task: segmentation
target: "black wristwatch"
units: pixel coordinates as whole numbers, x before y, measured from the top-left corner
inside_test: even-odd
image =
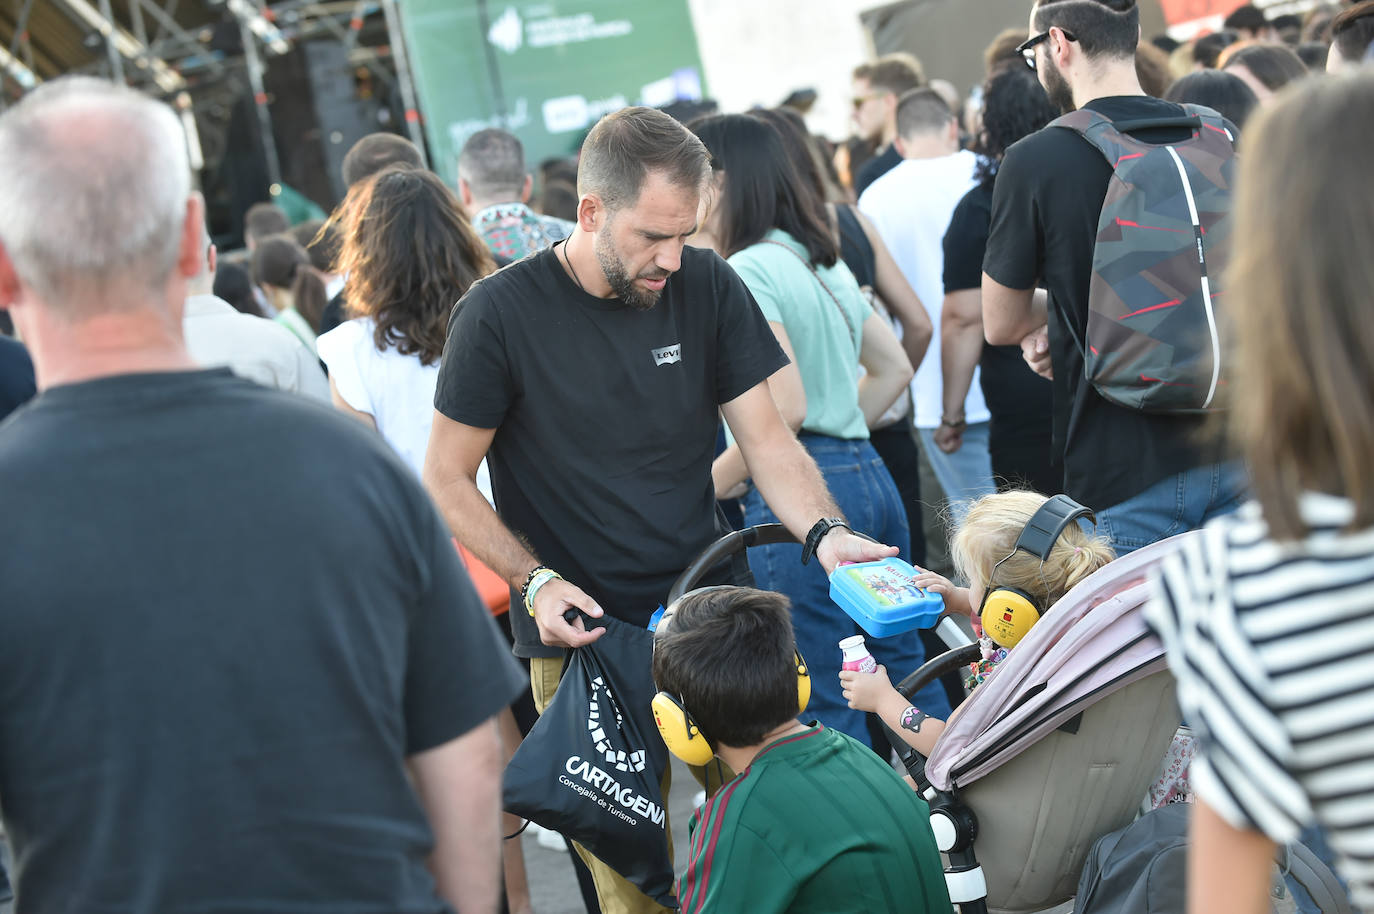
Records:
[[[832,529],[836,527],[841,527],[847,530],[852,530],[845,520],[841,518],[829,517],[816,522],[806,536],[801,556],[802,565],[808,564],[823,537]]]

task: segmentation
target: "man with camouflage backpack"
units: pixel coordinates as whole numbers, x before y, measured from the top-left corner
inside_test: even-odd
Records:
[[[997,177],[983,279],[984,327],[989,344],[1021,344],[1032,367],[1052,378],[1054,387],[1054,446],[1068,495],[1097,510],[1098,526],[1121,555],[1235,509],[1245,479],[1241,466],[1221,462],[1220,448],[1203,444],[1203,414],[1220,406],[1225,393],[1225,363],[1218,339],[1216,308],[1222,306],[1221,272],[1227,254],[1235,128],[1209,109],[1187,108],[1146,96],[1135,74],[1134,55],[1140,34],[1136,0],[1039,0],[1031,10],[1030,38],[1020,47],[1051,99],[1067,115],[1009,148]]]

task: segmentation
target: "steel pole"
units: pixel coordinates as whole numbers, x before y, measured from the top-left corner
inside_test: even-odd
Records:
[[[401,28],[399,12],[397,8],[396,0],[381,0],[389,36],[390,46],[404,105],[406,109],[405,118],[410,136],[419,151],[423,163],[427,166],[428,162],[418,109],[404,37]]]
[[[281,174],[280,164],[274,136],[270,112],[262,76],[263,68],[255,37],[245,21],[240,17],[239,23],[245,58],[246,69],[257,112],[263,151],[267,166],[269,181],[275,192],[280,193]]]

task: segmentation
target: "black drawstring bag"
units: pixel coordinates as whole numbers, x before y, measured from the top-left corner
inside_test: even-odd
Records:
[[[607,632],[590,645],[570,651],[556,694],[505,769],[504,809],[576,841],[659,904],[677,910],[666,830],[666,805],[660,785],[667,763],[667,750],[653,722],[652,633],[609,617],[584,620],[589,628],[604,626]]]

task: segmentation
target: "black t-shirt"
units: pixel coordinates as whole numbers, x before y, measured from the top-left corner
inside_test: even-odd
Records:
[[[1046,451],[1051,438],[1052,393],[1049,381],[1037,375],[1026,365],[1019,345],[993,346],[984,344],[980,361],[981,388],[992,418],[992,437],[1044,435]],[[944,261],[944,287],[946,293],[981,288],[983,262],[990,226],[993,194],[990,182],[983,182],[968,192],[956,207],[943,241]]]
[[[546,563],[589,594],[612,616],[642,626],[665,597],[676,576],[719,534],[710,468],[714,453],[718,406],[742,395],[786,364],[786,358],[747,288],[730,267],[712,251],[686,247],[680,270],[670,277],[656,306],[646,312],[586,294],[568,277],[553,247],[524,259],[476,283],[454,309],[436,391],[435,408],[454,422],[497,430],[488,458],[497,510],[504,521]],[[534,622],[516,600],[511,616],[519,657],[550,656],[559,652],[541,645]]]
[[[0,421],[36,394],[35,378],[33,364],[24,345],[16,340],[0,335]]]
[[[1049,295],[1049,329],[1053,375],[1055,453],[1062,454],[1065,493],[1096,510],[1110,507],[1132,497],[1168,475],[1215,461],[1218,456],[1199,447],[1203,418],[1143,413],[1114,405],[1097,394],[1085,379],[1085,364],[1073,337],[1085,338],[1093,254],[1099,217],[1113,169],[1097,149],[1068,128],[1048,127],[1021,140],[1008,150],[995,183],[990,234],[983,269],[996,282],[1013,289],[1047,288]],[[1184,116],[1180,105],[1142,96],[1100,98],[1084,106],[1116,120]],[[1186,140],[1188,130],[1158,129],[1135,134],[1139,140],[1155,143]]]
[[[901,154],[897,151],[894,144],[889,144],[883,152],[866,162],[860,169],[854,180],[854,192],[856,200],[874,182],[903,161]]]
[[[5,516],[0,536],[0,801],[18,860],[18,894],[26,911],[109,911],[446,912],[425,864],[433,838],[403,764],[406,756],[449,742],[508,705],[526,682],[463,571],[446,529],[417,481],[374,434],[319,405],[236,378],[224,370],[117,376],[49,389],[15,414],[0,432],[0,468]]]

